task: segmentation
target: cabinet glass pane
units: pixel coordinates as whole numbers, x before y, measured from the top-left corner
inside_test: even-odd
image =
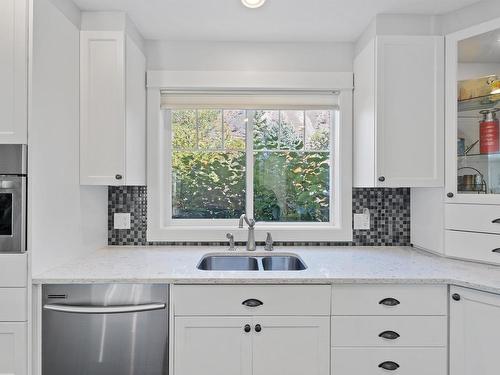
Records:
[[[457,193],[462,194],[500,194],[500,138],[499,123],[497,111],[500,107],[500,29],[460,41],[458,45],[457,88],[457,107],[458,111],[457,126]]]

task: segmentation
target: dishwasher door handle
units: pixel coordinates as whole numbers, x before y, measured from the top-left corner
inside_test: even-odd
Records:
[[[45,304],[42,309],[48,310],[68,313],[89,314],[109,314],[130,313],[152,311],[157,310],[161,310],[166,308],[166,303],[152,303],[148,304],[135,305],[113,306],[96,306],[74,305],[52,304]]]

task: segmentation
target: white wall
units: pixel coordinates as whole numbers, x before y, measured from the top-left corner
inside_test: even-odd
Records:
[[[75,11],[66,3],[67,8],[62,8],[71,11],[67,18],[55,5],[62,2],[53,3],[49,0],[35,0],[34,5],[34,30],[32,72],[31,108],[29,127],[29,234],[29,248],[32,258],[32,273],[36,274],[103,246],[107,244],[107,189],[103,187],[80,187],[79,182],[79,30],[75,25]]]
[[[440,18],[436,16],[426,15],[385,14],[376,15],[357,40],[354,49],[354,55],[357,56],[372,39],[378,35],[441,35],[441,25]]]
[[[352,72],[353,52],[353,43],[256,43],[210,42],[180,42],[146,41],[146,54],[148,62],[148,70],[219,70],[242,71],[310,71],[325,72],[329,71],[342,72]]]
[[[443,34],[447,34],[462,29],[500,17],[500,1],[496,0],[484,0],[479,2],[478,2],[471,5],[445,15],[441,17]]]

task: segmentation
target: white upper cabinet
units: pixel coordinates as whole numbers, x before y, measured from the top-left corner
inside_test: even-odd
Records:
[[[28,47],[28,8],[26,0],[0,0],[0,115],[0,143],[16,143],[27,144],[27,67],[28,61],[27,57]]]
[[[377,36],[367,44],[354,60],[355,89],[354,94],[354,187],[438,187],[444,184],[444,45],[443,36]]]
[[[499,127],[500,89],[500,59],[498,37],[500,30],[500,18],[478,25],[450,34],[446,36],[446,196],[446,203],[500,204],[500,131]]]
[[[145,185],[146,173],[146,96],[145,79],[146,65],[145,56],[132,39],[123,31],[86,31],[81,31],[81,52],[80,159],[80,182],[84,185]]]

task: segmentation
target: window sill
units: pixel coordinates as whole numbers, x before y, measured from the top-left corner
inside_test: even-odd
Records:
[[[326,242],[341,241],[343,242],[352,241],[352,228],[341,228],[331,225],[321,225],[316,226],[306,225],[271,225],[258,223],[255,228],[255,235],[256,241],[261,242],[265,240],[267,232],[272,234],[274,241],[283,242]],[[188,241],[217,242],[227,241],[226,236],[227,233],[232,233],[237,241],[246,241],[248,234],[248,227],[240,228],[236,226],[176,226],[153,229],[149,226],[147,232],[147,240],[150,242],[167,242]]]

